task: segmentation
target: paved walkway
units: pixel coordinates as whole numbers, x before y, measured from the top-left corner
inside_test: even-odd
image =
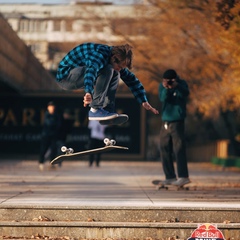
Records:
[[[44,206],[42,207],[51,206],[102,207],[106,206],[119,207],[195,207],[210,207],[235,208],[240,209],[240,169],[234,169],[222,171],[222,169],[209,163],[189,163],[190,176],[192,183],[189,191],[182,190],[178,191],[174,190],[158,190],[151,184],[151,180],[164,178],[160,162],[134,162],[102,161],[99,168],[95,167],[89,168],[87,161],[78,161],[64,162],[61,168],[55,170],[49,169],[46,165],[46,170],[41,172],[38,168],[37,160],[14,160],[0,159],[0,206]]]

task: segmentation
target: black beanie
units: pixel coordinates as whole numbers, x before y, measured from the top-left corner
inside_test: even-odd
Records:
[[[56,106],[54,102],[52,101],[51,100],[48,104],[48,106]]]
[[[166,79],[175,79],[177,76],[177,74],[175,70],[171,69],[167,70],[166,70],[163,75],[163,78]]]

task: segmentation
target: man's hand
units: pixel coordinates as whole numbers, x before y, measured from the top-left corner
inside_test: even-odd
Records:
[[[149,110],[155,114],[159,114],[158,110],[154,108],[147,102],[143,102],[142,105],[146,110]]]
[[[169,89],[175,88],[178,84],[178,82],[174,79],[169,80],[167,79],[163,79],[163,80],[162,84],[164,88]]]
[[[92,95],[90,93],[86,93],[83,100],[84,105],[83,103],[84,107],[85,107],[91,103],[92,101]]]
[[[168,88],[168,81],[165,79],[164,78],[162,84],[164,88]]]
[[[171,88],[176,88],[176,87],[178,84],[178,82],[174,80],[171,85],[168,86],[168,88],[173,89]]]

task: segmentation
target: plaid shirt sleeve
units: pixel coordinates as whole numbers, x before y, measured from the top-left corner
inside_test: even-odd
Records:
[[[61,81],[63,79],[67,77],[71,69],[81,66],[86,66],[86,70],[84,78],[84,86],[85,92],[93,93],[94,83],[96,80],[98,74],[101,69],[108,64],[111,53],[111,47],[105,45],[90,43],[86,43],[78,46],[71,50],[62,60],[59,65],[59,66],[56,78],[57,78],[57,81]]]
[[[146,92],[141,82],[137,79],[135,75],[126,68],[120,71],[120,74],[121,78],[124,82],[129,88],[139,103],[147,102],[148,101],[147,99]]]
[[[92,52],[91,56],[93,57],[87,61],[86,62],[86,70],[84,78],[84,84],[85,92],[93,93],[94,83],[96,80],[97,76],[99,72],[106,64],[107,63],[103,56],[97,52]]]

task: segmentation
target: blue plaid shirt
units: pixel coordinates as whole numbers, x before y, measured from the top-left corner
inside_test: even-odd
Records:
[[[111,51],[112,47],[106,45],[91,43],[84,43],[74,48],[63,58],[59,64],[59,66],[56,77],[58,82],[67,77],[71,69],[81,66],[86,66],[86,70],[84,78],[84,86],[85,92],[93,93],[94,85],[98,75],[99,71],[107,65],[110,61],[111,55]],[[120,77],[130,89],[135,97],[139,103],[147,102],[146,93],[143,86],[139,80],[135,76],[135,75],[126,68],[120,71]]]

